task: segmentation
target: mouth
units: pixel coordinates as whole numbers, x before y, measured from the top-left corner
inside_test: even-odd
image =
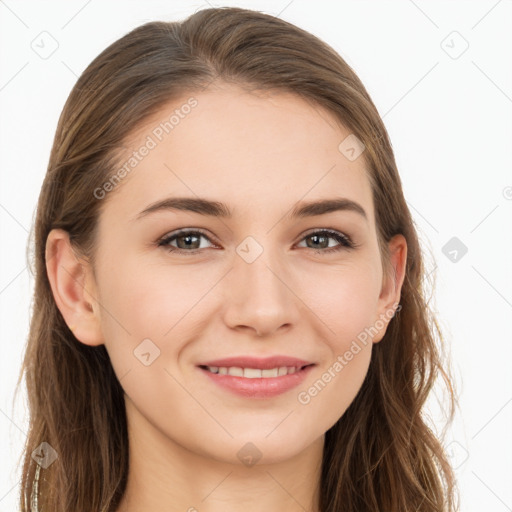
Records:
[[[214,361],[196,366],[203,374],[222,389],[246,398],[268,399],[284,393],[291,390],[303,382],[307,375],[316,364],[294,358],[280,357],[276,357],[263,360],[251,358],[233,358]]]

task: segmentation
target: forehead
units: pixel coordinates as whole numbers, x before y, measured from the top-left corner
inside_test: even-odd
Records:
[[[164,105],[158,112],[145,120],[126,140],[119,158],[119,167],[124,166],[125,171],[114,201],[120,209],[124,204],[125,213],[142,210],[149,203],[168,196],[199,196],[229,203],[236,215],[252,214],[256,210],[270,213],[276,208],[292,207],[295,202],[337,196],[353,199],[364,205],[370,219],[374,216],[370,185],[366,173],[364,154],[354,160],[349,160],[339,147],[351,134],[332,113],[292,93],[269,91],[249,92],[237,86],[225,85],[211,87],[205,91],[185,95]]]

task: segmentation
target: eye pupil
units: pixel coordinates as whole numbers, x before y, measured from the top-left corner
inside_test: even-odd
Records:
[[[312,235],[307,239],[314,240],[316,244],[319,240],[319,239],[323,239],[325,242],[329,238],[324,235]],[[318,248],[318,243],[315,247],[314,245],[313,248]],[[322,247],[326,247],[324,243],[322,246]],[[328,243],[327,241],[327,245],[328,247]]]
[[[199,241],[199,237],[195,235],[188,234],[186,235],[177,236],[176,241],[179,248],[184,248],[180,246],[179,240],[186,240],[184,247],[189,248],[193,246],[193,248],[197,248],[192,241],[190,240],[195,238],[197,242],[198,239]]]

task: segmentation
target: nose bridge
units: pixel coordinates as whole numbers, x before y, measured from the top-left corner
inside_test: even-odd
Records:
[[[296,299],[286,284],[290,279],[290,272],[284,271],[283,263],[280,259],[283,255],[267,246],[265,247],[253,237],[248,237],[237,246],[233,269],[228,286],[227,311],[226,321],[233,327],[242,326],[251,327],[261,334],[275,330],[281,326],[294,323],[298,319]]]

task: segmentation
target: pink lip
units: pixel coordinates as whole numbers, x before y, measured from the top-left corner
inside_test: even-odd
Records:
[[[289,391],[303,382],[310,370],[313,368],[314,364],[300,359],[283,356],[275,356],[268,358],[260,359],[252,357],[237,357],[215,360],[199,366],[200,370],[214,382],[221,387],[241,396],[248,398],[259,398],[261,399],[270,398]],[[269,369],[284,366],[301,368],[294,373],[277,377],[265,378],[249,378],[218,374],[212,373],[203,366],[232,367],[254,368],[263,369]]]

